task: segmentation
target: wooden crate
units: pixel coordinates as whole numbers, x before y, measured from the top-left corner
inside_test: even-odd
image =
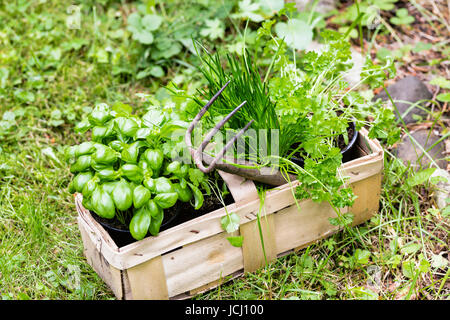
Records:
[[[76,207],[78,212],[78,222],[84,246],[84,253],[88,262],[112,290],[118,299],[184,299],[217,286],[225,281],[239,276],[246,272],[251,272],[265,265],[266,261],[261,246],[260,235],[257,226],[257,212],[261,210],[264,245],[267,259],[271,261],[339,231],[338,227],[330,224],[329,219],[337,216],[328,203],[316,203],[310,200],[301,201],[298,209],[291,190],[299,183],[297,181],[268,191],[262,208],[254,183],[250,181],[245,181],[240,177],[221,172],[236,202],[227,206],[228,211],[238,214],[241,222],[239,231],[234,233],[243,235],[243,247],[232,247],[227,239],[230,235],[223,231],[219,220],[226,215],[224,207],[161,232],[157,237],[149,237],[123,247],[118,248],[109,235],[81,204],[82,196],[78,194],[75,198]],[[383,165],[383,151],[378,141],[367,139],[367,131],[363,129],[359,134],[358,147],[358,158],[342,165],[340,169],[342,174],[350,177],[349,183],[358,197],[353,206],[342,210],[344,213],[349,211],[354,214],[354,225],[364,222],[378,211]]]

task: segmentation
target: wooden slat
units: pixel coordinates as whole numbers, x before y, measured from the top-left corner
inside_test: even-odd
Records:
[[[352,183],[363,180],[367,178],[377,174],[382,171],[383,167],[383,162],[382,157],[378,156],[379,157],[367,158],[365,162],[357,163],[351,166],[344,166],[339,169],[339,174],[343,176],[349,177],[348,183]],[[365,156],[368,157],[370,156]]]
[[[274,220],[276,239],[276,246],[278,255],[283,252],[312,242],[319,238],[337,231],[337,227],[330,224],[329,218],[333,218],[337,216],[332,207],[327,203],[317,203],[310,200],[300,202],[300,209],[295,205],[285,208],[274,214]],[[343,209],[341,213],[345,213],[348,209]]]
[[[248,202],[249,201],[258,199],[258,195],[256,187],[253,181],[244,179],[246,178],[218,170],[219,174],[226,183],[236,203],[240,203],[240,202],[244,201]]]
[[[240,232],[243,237],[243,243],[242,248],[244,263],[244,272],[252,272],[262,267],[266,264],[276,259],[277,251],[275,240],[274,215],[271,215],[263,215],[260,220],[259,218],[261,230],[259,229],[258,220],[254,220],[248,223],[240,225]]]
[[[159,256],[126,270],[127,278],[129,282],[130,294],[126,299],[141,300],[166,300],[169,298],[166,281],[166,277],[162,260],[163,259]]]
[[[96,245],[88,234],[90,232],[87,228],[86,223],[78,216],[78,224],[82,239],[83,243],[84,250],[84,254],[86,258],[88,263],[102,279],[110,288],[118,299],[122,299],[124,294],[122,290],[121,271],[110,265]]]
[[[186,292],[169,298],[172,300],[183,300],[191,298],[196,295],[210,290],[216,288],[221,285],[232,280],[237,278],[243,275],[245,270],[241,269],[229,275],[225,278],[221,278],[217,280],[213,281],[198,288],[194,288],[188,292]]]
[[[374,154],[381,154],[383,153],[383,149],[381,145],[378,140],[374,139],[369,139],[368,136],[369,131],[365,128],[361,128],[359,132],[360,134],[360,138],[358,139],[364,140],[359,144],[363,146],[363,148],[367,148],[366,144],[369,146],[370,150],[366,150],[370,153],[370,151]]]
[[[308,247],[309,246],[323,239],[325,239],[329,237],[334,234],[343,229],[341,226],[340,228],[336,229],[332,229],[327,232],[326,232],[316,239],[309,242],[304,243],[297,247],[293,249],[280,254],[279,257],[291,252],[298,252],[298,251]]]
[[[382,177],[381,173],[380,173],[359,181],[351,184],[354,194],[358,196],[353,206],[348,211],[356,215],[352,225],[357,225],[371,218],[378,211],[379,207],[379,203],[381,188],[381,181]]]
[[[110,263],[116,266],[120,269],[128,268],[132,266],[143,262],[155,256],[159,255],[177,248],[223,232],[221,224],[221,218],[227,214],[224,209],[220,209],[211,213],[192,220],[162,232],[156,237],[149,237],[124,247],[120,248],[120,252],[110,257]],[[294,199],[290,188],[286,187],[271,194],[271,198],[266,201],[266,207],[264,214],[270,214],[294,203]],[[240,218],[241,223],[246,223],[256,219],[260,204],[259,199],[239,206],[231,205],[227,207],[228,212],[236,213]]]
[[[75,203],[77,210],[79,214],[79,218],[83,220],[85,224],[84,224],[86,228],[90,231],[90,233],[103,242],[102,245],[105,245],[102,247],[107,247],[114,252],[118,252],[118,248],[116,244],[109,234],[92,216],[89,210],[83,207],[82,203],[83,197],[81,193],[77,193],[75,196]],[[98,243],[98,240],[94,241]]]
[[[83,207],[82,202],[82,194],[75,194],[75,204],[77,209],[78,215],[78,222],[79,226],[83,226],[85,233],[86,238],[90,238],[89,239],[90,244],[94,246],[102,257],[111,265],[115,267],[120,270],[125,269],[120,266],[120,264],[114,263],[114,258],[119,252],[118,247],[103,227],[94,219],[89,211]]]
[[[217,287],[220,285],[224,282],[224,278],[220,278],[211,282],[189,291],[189,296],[194,296],[201,293],[209,290],[213,287]]]
[[[162,256],[163,265],[166,273],[168,292],[170,297],[178,295],[214,282],[223,278],[239,270],[243,269],[243,260],[241,248],[231,246],[227,239],[231,235],[223,232],[207,239],[187,245],[182,248]]]

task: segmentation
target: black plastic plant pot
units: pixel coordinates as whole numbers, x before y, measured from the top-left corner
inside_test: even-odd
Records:
[[[351,121],[350,126],[351,130],[352,128],[353,134],[353,135],[349,142],[347,146],[346,146],[341,150],[342,156],[343,154],[342,162],[344,163],[352,160],[356,158],[357,157],[356,148],[357,143],[356,142],[358,138],[359,133],[356,129],[355,123]]]
[[[359,134],[357,130],[354,122],[351,122],[349,127],[353,130],[353,135],[348,144],[342,149],[341,148],[342,157],[342,161],[343,163],[347,162],[356,158],[356,142]],[[302,158],[291,157],[291,161],[303,168],[304,164],[304,159]]]
[[[114,241],[118,247],[122,247],[137,241],[137,240],[133,238],[129,229],[123,229],[112,226],[106,219],[100,219],[94,212],[93,216],[96,221],[105,229]],[[170,216],[165,215],[160,227],[160,232],[169,228],[173,226],[181,212],[182,206],[177,203],[175,213]]]

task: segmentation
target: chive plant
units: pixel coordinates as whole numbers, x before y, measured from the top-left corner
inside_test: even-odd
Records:
[[[238,111],[227,123],[227,128],[237,130],[244,127],[251,120],[255,120],[250,128],[257,132],[258,146],[266,146],[267,154],[271,155],[272,138],[273,130],[277,130],[276,138],[280,141],[276,144],[280,156],[286,156],[292,145],[301,139],[301,132],[295,125],[284,126],[280,121],[276,108],[276,102],[271,99],[267,83],[262,80],[256,61],[252,60],[247,50],[242,56],[226,54],[227,68],[223,68],[220,55],[207,53],[200,57],[202,64],[201,71],[208,84],[206,89],[200,91],[201,96],[207,100],[211,99],[214,95],[226,82],[231,81],[227,88],[214,103],[206,120],[212,125],[217,117],[222,117],[228,114],[237,106],[246,101],[245,106]],[[253,158],[253,160],[264,162],[264,159],[259,159],[256,150],[249,150],[245,158]],[[204,101],[195,96],[194,100],[200,105],[204,105]],[[253,135],[244,135],[242,139],[255,139]],[[250,148],[251,143],[247,143],[247,147]]]

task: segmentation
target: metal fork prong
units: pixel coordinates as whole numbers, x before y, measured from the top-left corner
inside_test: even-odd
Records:
[[[229,81],[225,83],[225,84],[205,105],[198,113],[194,118],[191,123],[189,127],[187,129],[185,136],[185,142],[189,149],[190,148],[192,147],[191,136],[193,130],[195,126],[200,120],[209,108],[224,90],[228,85],[231,82]]]
[[[229,81],[227,82],[226,82],[224,86],[218,91],[216,93],[205,105],[200,111],[194,120],[194,122],[197,118],[197,122],[204,115],[209,108],[214,102],[222,93],[228,85],[231,82]]]
[[[191,153],[192,157],[193,157],[194,161],[200,169],[204,172],[209,172],[214,169],[214,165],[207,168],[203,166],[203,151],[212,138],[224,125],[240,108],[245,105],[246,101],[244,101],[218,123],[207,135],[202,142],[198,149]]]
[[[246,104],[246,101],[244,101],[231,112],[226,116],[206,135],[199,148],[199,150],[203,151],[206,146],[210,141],[212,138],[225,124],[236,112]]]
[[[214,169],[218,161],[222,159],[224,155],[227,151],[237,140],[250,126],[254,121],[255,120],[251,120],[251,121],[247,123],[245,127],[239,131],[237,135],[235,135],[230,141],[229,140],[225,146],[212,161],[209,165],[208,168],[205,168],[207,173]]]

